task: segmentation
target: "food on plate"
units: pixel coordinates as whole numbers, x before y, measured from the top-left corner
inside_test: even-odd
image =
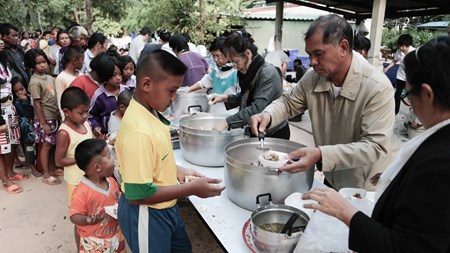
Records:
[[[352,196],[359,199],[362,199],[362,197],[360,193],[356,193]]]
[[[279,155],[273,152],[268,152],[264,154],[264,159],[268,160],[269,161],[279,161],[280,159],[280,157],[278,156]]]
[[[185,175],[185,183],[187,183],[195,180],[201,178],[196,176],[191,175],[187,175],[186,177]]]

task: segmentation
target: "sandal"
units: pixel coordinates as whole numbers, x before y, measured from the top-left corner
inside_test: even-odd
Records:
[[[50,174],[53,176],[64,176],[64,170],[59,168],[56,169],[51,171],[50,170]]]
[[[8,187],[5,186],[5,184],[3,189],[7,192],[11,194],[15,194],[22,193],[23,191],[23,189],[19,186],[17,184],[13,184]]]
[[[46,177],[42,178],[43,183],[50,185],[57,185],[61,184],[61,181],[53,176],[49,176],[51,177],[45,178]]]
[[[17,181],[21,181],[29,179],[29,176],[24,174],[16,173],[13,177],[9,177],[10,180]]]

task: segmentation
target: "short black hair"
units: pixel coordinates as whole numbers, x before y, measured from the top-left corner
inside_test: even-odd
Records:
[[[139,33],[142,35],[146,35],[151,33],[151,29],[150,28],[145,26],[145,27],[142,28]]]
[[[77,58],[83,55],[84,55],[84,50],[82,47],[78,46],[71,46],[73,45],[69,46],[68,47],[65,52],[63,56],[63,59],[66,64],[72,61],[72,59]]]
[[[171,37],[170,36],[169,45],[175,52],[179,52],[183,50],[185,51],[189,51],[189,46],[188,46],[186,38],[182,35],[180,34],[176,34]]]
[[[89,65],[91,69],[91,70],[96,72],[100,82],[103,83],[110,79],[114,74],[115,64],[112,57],[103,52],[93,58]]]
[[[400,35],[397,41],[397,45],[399,46],[403,45],[407,46],[411,46],[413,43],[413,37],[409,34],[403,34],[401,35]]]
[[[103,45],[107,39],[105,35],[104,34],[99,32],[95,32],[90,36],[88,41],[87,46],[89,49],[94,48],[97,43],[100,43],[98,44]]]
[[[173,55],[165,50],[159,49],[146,54],[141,56],[138,63],[137,68],[136,75],[138,80],[144,76],[149,76],[158,81],[162,80],[165,74],[168,74],[176,76],[180,76],[184,75],[187,69],[186,65]]]
[[[123,72],[123,71],[127,64],[132,63],[135,69],[136,69],[136,65],[134,61],[130,56],[126,55],[122,56],[121,55],[118,59],[119,63],[119,68],[121,71],[122,74]]]
[[[159,36],[161,40],[165,42],[169,42],[169,41],[171,37],[171,33],[167,30],[162,30],[164,31],[160,31]]]
[[[78,106],[81,105],[90,105],[90,100],[88,96],[85,91],[78,87],[67,87],[69,88],[65,89],[61,96],[60,105],[61,103],[61,108],[64,109],[72,110]]]
[[[323,34],[323,40],[322,42],[327,44],[331,43],[336,47],[342,39],[346,39],[348,41],[350,49],[350,53],[352,52],[351,50],[353,47],[353,30],[348,22],[342,17],[335,14],[330,14],[328,15],[321,16],[314,21],[313,22],[308,29],[305,34],[305,40],[306,40],[317,32],[322,30]]]
[[[367,52],[369,51],[371,47],[371,43],[369,39],[364,36],[356,36],[355,39],[354,45],[354,49],[358,51],[359,50],[365,50]]]
[[[96,156],[100,156],[103,151],[107,145],[106,141],[101,139],[88,139],[83,141],[78,144],[75,150],[75,157],[76,163],[79,168],[85,172],[88,166]]]
[[[216,37],[212,42],[209,48],[209,50],[210,52],[218,50],[220,50],[220,52],[225,53],[223,45],[224,47],[225,38],[223,37]]]
[[[0,24],[0,34],[4,36],[8,36],[10,34],[10,30],[13,30],[17,32],[19,31],[17,27],[9,23],[4,23]]]
[[[117,105],[123,105],[128,106],[132,98],[133,94],[134,93],[130,90],[126,89],[119,94],[117,101]]]
[[[29,49],[25,54],[24,59],[24,63],[26,67],[30,69],[34,69],[36,66],[36,57],[41,56],[43,56],[47,63],[49,63],[47,56],[43,50],[39,49]]]

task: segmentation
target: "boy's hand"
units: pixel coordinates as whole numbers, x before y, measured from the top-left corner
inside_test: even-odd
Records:
[[[101,127],[95,127],[93,130],[94,137],[97,139],[99,139],[106,140],[107,138],[107,136],[106,135],[101,133]]]
[[[86,223],[90,225],[97,224],[100,220],[100,214],[99,212],[93,215],[86,216]]]
[[[192,184],[193,190],[193,195],[195,195],[201,198],[205,198],[217,196],[221,195],[221,193],[225,188],[225,186],[223,186],[217,185],[223,181],[220,179],[215,179],[209,178],[203,177],[205,178],[200,178],[190,182],[189,184]]]
[[[205,176],[197,171],[192,169],[186,169],[180,166],[177,166],[177,177],[178,181],[182,184],[185,183],[185,178],[187,177],[194,176],[200,178],[204,178]]]

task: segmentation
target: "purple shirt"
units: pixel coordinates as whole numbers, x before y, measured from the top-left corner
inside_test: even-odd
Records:
[[[183,62],[186,66],[188,68],[185,74],[184,73],[183,81],[181,86],[191,86],[200,80],[206,74],[209,67],[207,61],[199,54],[195,52],[191,51],[187,51],[187,52],[182,53],[178,56],[179,60]]]
[[[104,135],[108,133],[108,122],[112,111],[117,110],[118,107],[117,102],[117,97],[113,94],[109,93],[104,87],[103,85],[96,90],[91,100],[91,103],[89,111],[89,115],[88,119],[93,129],[97,127],[101,127],[101,131]],[[121,84],[119,87],[119,94],[125,90],[129,88]]]

